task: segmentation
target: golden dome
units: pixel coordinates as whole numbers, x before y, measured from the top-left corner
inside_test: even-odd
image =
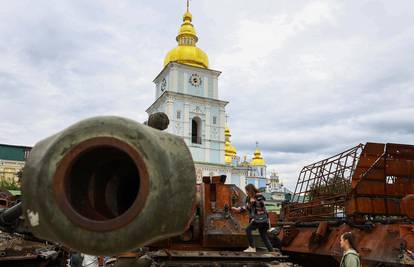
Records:
[[[208,58],[206,54],[200,49],[198,47],[192,46],[177,46],[177,47],[171,50],[168,53],[164,60],[164,66],[165,66],[170,62],[176,62],[197,67],[206,68],[208,68]]]
[[[254,153],[254,156],[250,163],[253,166],[265,166],[266,164],[265,165],[265,160],[263,158],[261,154],[261,152],[257,146],[256,149]]]
[[[226,127],[225,130],[225,162],[226,164],[230,164],[232,163],[232,159],[237,155],[237,151],[235,147],[231,144],[230,139],[231,136],[230,131],[228,127]]]
[[[208,57],[206,53],[196,46],[198,39],[195,29],[192,23],[192,15],[188,9],[188,2],[187,5],[187,10],[183,16],[183,22],[176,38],[178,46],[169,51],[166,56],[164,60],[164,67],[170,62],[176,62],[197,67],[206,68],[209,66]]]

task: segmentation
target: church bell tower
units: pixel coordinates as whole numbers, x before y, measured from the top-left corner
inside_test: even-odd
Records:
[[[225,106],[229,103],[218,99],[218,78],[222,72],[209,69],[208,55],[196,46],[198,39],[195,29],[192,23],[192,15],[189,11],[188,0],[187,9],[183,16],[183,22],[176,38],[177,46],[168,52],[164,60],[164,67],[154,80],[155,86],[155,102],[145,111],[150,115],[156,112],[163,112],[168,115],[170,122],[167,132],[181,136],[190,149],[195,162],[225,165]]]

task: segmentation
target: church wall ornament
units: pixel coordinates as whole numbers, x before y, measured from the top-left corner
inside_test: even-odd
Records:
[[[218,131],[218,127],[211,127],[211,131],[210,136],[212,137],[209,137],[213,140],[214,140],[218,139],[219,135]]]

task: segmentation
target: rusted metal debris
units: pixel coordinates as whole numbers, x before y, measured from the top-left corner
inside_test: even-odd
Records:
[[[197,186],[197,202],[193,219],[186,232],[176,237],[152,244],[150,248],[155,251],[144,255],[150,255],[150,258],[155,258],[167,266],[294,266],[287,262],[290,261],[278,251],[273,253],[245,253],[240,251],[248,246],[245,229],[249,223],[248,213],[237,213],[231,212],[231,207],[239,207],[244,205],[246,196],[237,186],[230,184],[225,184],[226,176],[221,176],[203,177],[203,183]],[[121,255],[120,259],[125,262],[136,256],[126,255]],[[168,260],[163,257],[166,252],[170,257]],[[261,241],[255,240],[260,247]],[[268,265],[272,262],[277,265]]]
[[[352,191],[346,204],[346,213],[348,217],[351,216],[356,220],[362,219],[361,216],[386,216],[384,217],[396,216],[401,218],[414,219],[414,207],[413,203],[414,191],[414,146],[409,145],[391,144],[380,144],[368,143],[362,152],[354,173],[352,181]]]
[[[196,193],[194,163],[184,141],[178,137],[136,123],[130,120],[114,117],[101,117],[83,121],[36,144],[32,151],[23,174],[23,210],[31,230],[39,237],[60,242],[68,246],[90,254],[111,254],[123,252],[150,243],[153,249],[165,248],[189,252],[212,250],[238,250],[247,246],[245,231],[248,221],[247,215],[231,213],[231,207],[244,205],[245,194],[235,186],[225,184],[225,176],[204,177]],[[357,146],[335,156],[304,167],[300,174],[293,198],[294,202],[284,206],[282,215],[270,214],[272,226],[279,225],[281,230],[276,233],[282,241],[283,251],[312,256],[329,256],[340,257],[339,236],[349,230],[356,236],[364,267],[380,263],[399,266],[408,265],[413,266],[414,250],[414,145],[366,143]]]
[[[185,233],[177,237],[169,239],[151,245],[158,248],[194,250],[211,249],[218,249],[245,248],[248,246],[245,229],[249,223],[249,219],[247,213],[237,213],[231,212],[231,206],[238,207],[245,205],[245,195],[243,191],[235,185],[229,184],[225,184],[226,176],[221,176],[203,177],[203,183],[197,186],[197,201],[192,222]]]
[[[0,266],[18,266],[22,267],[27,266],[65,266],[66,257],[64,251],[58,246],[45,242],[28,240],[25,236],[0,232]]]
[[[8,190],[4,188],[0,188],[0,209],[5,209],[11,207],[18,202],[18,197],[12,195]]]
[[[194,167],[190,152],[181,138],[136,123],[126,119],[114,117],[99,117],[82,121],[36,144],[32,150],[23,174],[23,210],[27,224],[36,236],[61,243],[76,250],[92,254],[111,255],[147,245],[148,241],[155,242],[151,245],[156,251],[158,247],[181,250],[177,255],[179,261],[193,257],[192,252],[216,249],[243,249],[248,245],[244,230],[248,223],[248,214],[231,214],[231,206],[240,206],[244,204],[245,194],[234,185],[225,185],[225,176],[205,177],[202,185],[196,187]],[[259,264],[270,263],[279,264],[274,260],[286,260],[278,251],[269,257],[248,255],[238,252],[224,252],[208,253],[209,257],[200,257],[200,264],[211,264],[210,260],[220,257],[226,261],[230,260],[233,266],[241,266],[240,262],[265,266]],[[166,125],[167,121],[160,116],[161,120],[149,120],[148,125],[154,127],[156,123]],[[132,256],[121,255],[120,259],[131,260]],[[253,262],[263,257],[263,262]],[[163,258],[159,253],[153,257]],[[188,249],[188,254],[179,254]],[[231,266],[228,261],[225,266]],[[159,239],[165,240],[157,243]]]
[[[320,220],[327,220],[345,216],[345,204],[347,195],[351,189],[351,178],[363,146],[361,144],[334,156],[306,166],[301,170],[292,199],[292,204],[285,206],[284,220],[288,221],[295,220],[305,221]]]
[[[350,231],[355,235],[362,260],[365,266],[375,266],[380,263],[384,266],[414,266],[413,256],[414,244],[414,145],[368,143],[364,145],[359,145],[335,156],[304,167],[300,174],[293,198],[295,202],[285,205],[278,224],[283,228],[279,235],[282,241],[283,251],[310,255],[333,256],[339,259],[342,253],[339,246],[339,238],[344,233]]]
[[[209,251],[205,250],[199,251],[194,251],[172,250],[163,249],[144,253],[133,257],[120,257],[115,265],[117,267],[126,266],[130,267],[135,266],[178,266],[182,267],[199,266],[236,267],[240,266],[261,267],[293,267],[294,264],[282,261],[285,258],[276,253],[248,253],[233,251],[227,251],[223,250],[217,251]]]
[[[21,217],[22,213],[21,204],[17,198],[10,198],[11,194],[7,194],[7,189],[2,189],[3,194],[1,194],[3,206],[0,210],[0,266],[19,267],[30,266],[43,266],[64,267],[66,264],[66,252],[58,245],[35,238],[28,232]]]

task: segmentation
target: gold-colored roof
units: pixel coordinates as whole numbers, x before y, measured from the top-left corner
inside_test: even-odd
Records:
[[[195,29],[192,23],[192,15],[189,11],[187,1],[187,10],[183,16],[183,22],[176,38],[178,46],[169,51],[166,56],[164,60],[164,66],[171,62],[176,62],[197,67],[208,68],[209,64],[208,57],[206,53],[202,50],[196,46],[198,39]]]
[[[230,130],[227,126],[225,129],[225,163],[227,164],[231,164],[232,162],[232,158],[236,156],[237,155],[237,151],[235,147],[231,144],[230,140],[231,134],[230,135]]]
[[[254,156],[250,163],[253,166],[265,166],[266,164],[265,165],[265,160],[263,158],[261,154],[261,152],[257,146],[256,149],[254,153]]]

